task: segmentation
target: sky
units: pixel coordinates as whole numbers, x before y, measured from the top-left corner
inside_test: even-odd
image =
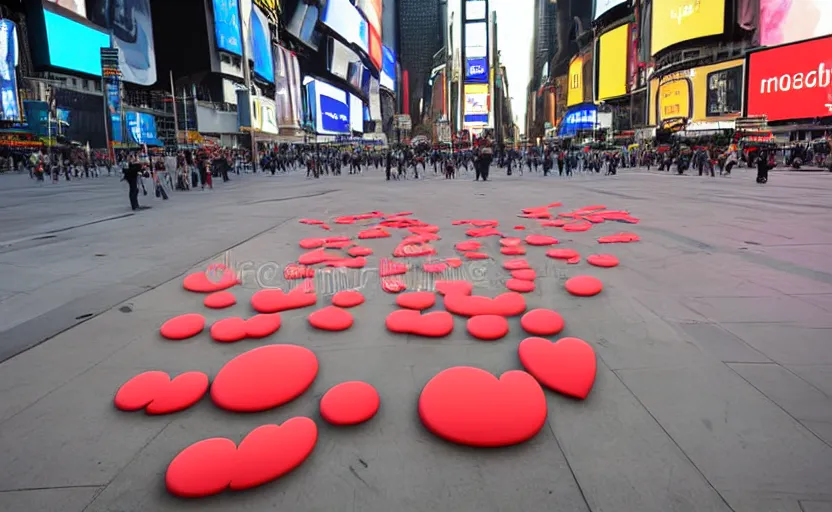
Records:
[[[534,20],[534,0],[490,0],[490,9],[497,12],[498,34],[498,44],[508,77],[509,85],[509,94],[514,98],[512,102],[512,111],[518,119],[517,123],[522,133],[525,127],[526,101],[526,90],[530,76],[530,53],[532,41]]]

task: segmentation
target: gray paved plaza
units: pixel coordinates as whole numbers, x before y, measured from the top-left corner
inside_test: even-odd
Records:
[[[23,176],[0,177],[0,511],[30,512],[173,511],[393,511],[831,512],[832,500],[832,175],[774,172],[766,186],[756,185],[749,171],[741,169],[730,178],[705,178],[626,170],[616,177],[543,178],[538,174],[507,177],[495,169],[492,183],[472,183],[469,179],[384,182],[380,171],[307,181],[302,175],[240,177],[211,191],[176,192],[168,202],[141,196],[153,209],[131,214],[124,184],[110,177],[39,186]],[[490,344],[473,340],[458,317],[453,335],[438,341],[389,335],[383,318],[394,309],[394,296],[382,292],[372,269],[318,282],[320,306],[337,287],[360,286],[368,301],[354,310],[355,326],[343,333],[314,332],[305,321],[310,309],[282,313],[283,327],[264,343],[292,343],[312,348],[321,365],[313,387],[293,402],[267,412],[239,416],[217,409],[208,397],[184,412],[163,416],[118,412],[111,403],[118,386],[143,370],[202,371],[213,377],[229,359],[265,342],[214,343],[207,332],[183,343],[164,342],[157,330],[166,319],[182,313],[203,312],[208,320],[252,314],[248,299],[260,287],[281,284],[281,267],[300,256],[299,239],[324,235],[321,229],[296,222],[301,216],[326,219],[369,211],[414,211],[417,218],[440,226],[439,255],[454,256],[453,244],[464,239],[464,226],[451,226],[452,219],[497,219],[506,234],[521,223],[583,253],[611,252],[621,259],[619,268],[602,269],[547,260],[541,248],[530,248],[528,259],[540,277],[527,305],[557,309],[567,321],[563,335],[584,338],[597,351],[598,367],[594,389],[584,402],[547,392],[549,422],[532,441],[507,449],[474,449],[452,445],[430,434],[419,421],[416,405],[421,388],[438,371],[456,365],[474,365],[496,374],[519,368],[516,344],[525,337],[515,317],[508,337]],[[219,436],[238,441],[257,425],[282,422],[294,416],[310,416],[319,426],[319,441],[311,457],[289,475],[254,490],[189,501],[169,496],[163,483],[167,465],[178,452],[198,440]],[[328,388],[347,380],[364,380],[378,388],[382,403],[378,416],[358,427],[336,428],[321,421],[317,401]],[[593,204],[628,210],[642,221],[637,225],[606,222],[585,233],[568,233],[516,217],[521,208],[562,201],[561,211]],[[206,311],[199,296],[182,290],[182,276],[214,262],[229,262],[242,271],[243,285],[234,289],[239,303],[229,310]],[[490,238],[484,248],[494,259],[462,267],[479,295],[504,291],[497,240]],[[578,299],[564,292],[563,279],[582,273],[601,277],[606,287],[598,297]],[[621,231],[638,232],[641,242],[599,247],[596,237]],[[389,256],[400,235],[367,242],[377,255]],[[358,226],[333,226],[331,234],[357,234]],[[411,287],[427,282],[414,272]]]

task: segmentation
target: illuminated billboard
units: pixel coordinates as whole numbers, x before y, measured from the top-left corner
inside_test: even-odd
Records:
[[[679,43],[704,37],[718,35],[724,33],[725,17],[725,0],[654,0],[653,5],[651,29],[651,54],[655,55],[662,50]]]
[[[627,94],[628,49],[629,49],[628,40],[630,33],[630,27],[627,23],[601,35],[598,43],[597,100],[603,100],[613,98]]]
[[[828,0],[760,0],[760,21],[759,26],[760,44],[764,46],[772,46],[800,41],[832,34],[832,3]]]
[[[626,2],[626,0],[594,0],[593,19],[594,21],[611,9],[617,6]]]
[[[584,102],[583,71],[583,59],[580,57],[575,57],[571,62],[569,67],[567,97],[567,106],[573,106]]]
[[[483,57],[487,57],[488,36],[487,23],[483,21],[481,22],[470,22],[465,24],[465,53],[467,58]]]
[[[750,53],[748,57],[748,72],[746,108],[749,116],[766,115],[769,121],[823,117],[832,115],[832,37],[812,40]]]
[[[489,114],[489,88],[487,84],[465,84],[464,88],[465,104],[464,114]]]
[[[659,80],[651,80],[650,85],[651,106],[648,120],[650,125],[656,125],[669,119],[684,118],[690,121],[713,121],[734,119],[740,115],[742,108],[742,92],[744,61],[740,59],[712,65],[703,66],[666,75]]]

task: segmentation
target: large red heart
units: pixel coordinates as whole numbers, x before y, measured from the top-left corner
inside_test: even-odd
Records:
[[[324,246],[326,240],[322,238],[307,238],[300,240],[299,245],[302,248],[308,250],[312,249],[316,249]]]
[[[396,297],[396,303],[399,307],[408,309],[419,310],[423,310],[431,308],[436,303],[436,296],[433,292],[425,291],[402,294]]]
[[[519,246],[511,246],[507,247],[501,247],[500,250],[501,254],[511,256],[521,256],[526,254],[526,250],[525,247]]]
[[[340,255],[333,253],[329,253],[322,249],[317,249],[308,252],[302,255],[298,258],[298,262],[302,265],[313,265],[330,261],[338,260],[342,258]]]
[[[595,254],[587,257],[586,259],[589,264],[600,267],[606,268],[610,268],[618,266],[619,262],[618,258],[616,256],[609,254]]]
[[[518,355],[525,369],[544,385],[553,390],[568,396],[583,399],[587,397],[591,390],[596,376],[596,356],[591,346],[583,340],[576,338],[563,338],[555,343],[543,338],[531,337],[522,341],[518,349]]]
[[[353,318],[351,313],[345,309],[340,308],[336,306],[327,306],[308,315],[308,321],[311,326],[321,330],[332,331],[342,331],[350,328],[353,324]]]
[[[416,335],[426,337],[442,337],[446,336],[452,332],[454,327],[453,317],[447,312],[443,311],[439,311],[423,314],[416,310],[405,309],[402,309],[391,312],[387,317],[385,323],[388,330],[395,333]]]
[[[372,239],[387,238],[391,236],[390,233],[382,228],[371,228],[366,230],[359,232],[358,237],[360,239]]]
[[[200,400],[208,390],[209,381],[207,375],[197,371],[183,373],[171,380],[167,373],[159,371],[149,371],[135,376],[120,387],[114,398],[114,404],[118,409],[126,411],[133,411],[145,408],[146,414],[166,414],[183,410],[191,406]]]
[[[481,237],[498,236],[503,237],[502,233],[493,227],[484,227],[482,228],[476,228],[467,230],[466,233],[467,236],[477,238]]]
[[[318,432],[314,421],[306,417],[295,417],[286,421],[281,425],[263,425],[253,430],[242,440],[237,449],[233,474],[229,487],[233,490],[243,490],[252,488],[274,480],[296,468],[309,457],[317,442]]]
[[[230,360],[217,374],[211,387],[211,397],[215,404],[223,409],[240,412],[253,412],[266,410],[287,403],[302,394],[312,383],[317,375],[318,363],[316,356],[309,349],[294,345],[267,345],[250,350]]]
[[[460,252],[467,252],[476,251],[480,249],[482,244],[477,241],[469,241],[465,242],[460,242],[455,245],[455,249]]]
[[[251,299],[251,305],[258,313],[272,313],[311,306],[317,303],[317,295],[314,293],[309,293],[302,284],[286,294],[281,289],[271,289],[261,290],[255,293]]]
[[[528,245],[537,246],[546,246],[558,244],[560,242],[555,238],[550,236],[544,235],[528,235],[525,240]]]
[[[211,438],[193,444],[181,451],[169,464],[166,474],[166,485],[169,492],[177,496],[189,498],[204,497],[219,493],[227,489],[243,490],[258,486],[276,479],[297,467],[310,455],[317,442],[317,427],[311,419],[304,417],[294,417],[279,425],[263,425],[250,432],[237,447],[232,440],[225,438]]]
[[[373,254],[373,249],[366,247],[358,246],[354,246],[347,250],[349,255],[355,257],[364,256],[368,256]]]
[[[241,283],[233,271],[222,264],[217,264],[209,267],[206,271],[193,273],[185,277],[183,281],[183,288],[189,291],[201,293],[210,293],[220,291],[234,286]]]
[[[521,314],[525,311],[526,307],[525,300],[521,294],[514,292],[508,292],[493,298],[481,296],[471,296],[454,293],[446,295],[444,299],[444,305],[447,311],[462,316],[493,315],[506,316],[513,316]]]
[[[354,290],[344,290],[335,294],[332,299],[333,305],[343,308],[349,308],[364,304],[365,298],[361,292]]]
[[[530,439],[540,431],[546,421],[547,409],[546,398],[541,387],[533,377],[523,371],[510,371],[503,373],[499,380],[487,371],[471,367],[454,367],[445,370],[433,377],[424,387],[419,398],[419,414],[424,425],[436,435],[452,442],[479,447],[495,447],[513,445]]]
[[[171,340],[183,340],[195,336],[203,331],[205,324],[205,319],[202,315],[195,313],[190,313],[177,316],[166,321],[160,328],[160,334],[164,337]]]
[[[435,288],[436,292],[444,296],[450,294],[472,295],[473,285],[470,281],[456,280],[440,280],[435,282]]]

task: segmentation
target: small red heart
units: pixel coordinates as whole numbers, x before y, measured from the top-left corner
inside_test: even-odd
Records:
[[[503,263],[503,267],[507,270],[518,270],[527,269],[531,268],[527,260],[521,258],[516,259],[508,260]]]
[[[328,390],[320,400],[320,412],[323,419],[334,425],[354,425],[370,420],[377,412],[380,405],[380,396],[374,387],[367,383],[358,381],[352,381],[339,384]]]
[[[598,279],[592,276],[581,275],[570,278],[564,284],[567,291],[573,295],[587,297],[596,295],[602,291],[603,287],[603,283]]]
[[[401,263],[385,258],[381,258],[380,262],[379,275],[381,278],[386,277],[405,274],[408,270],[407,264]]]
[[[202,315],[195,313],[190,313],[177,316],[166,321],[160,328],[160,334],[164,337],[171,340],[183,340],[195,336],[204,330],[205,323],[205,319]]]
[[[461,259],[457,258],[447,258],[446,257],[445,262],[450,268],[459,268],[463,263]]]
[[[393,254],[394,257],[418,257],[436,254],[436,250],[431,246],[427,244],[400,244],[394,249]]]
[[[426,337],[442,337],[446,336],[452,332],[454,327],[453,317],[450,313],[443,311],[439,311],[423,314],[416,310],[405,309],[402,309],[391,312],[387,317],[385,323],[388,330],[395,333],[416,335]]]
[[[471,367],[454,367],[445,370],[433,377],[424,387],[419,397],[419,414],[424,425],[434,434],[455,443],[481,447],[495,447],[513,445],[527,440],[535,436],[545,424],[547,413],[546,398],[541,387],[533,377],[523,371],[510,371],[503,373],[499,380],[487,371]]]
[[[526,247],[518,246],[516,247],[501,247],[500,251],[502,255],[513,256],[521,256],[526,254]]]
[[[441,273],[445,271],[448,267],[447,263],[441,262],[435,262],[431,263],[424,263],[422,267],[425,273]]]
[[[326,267],[341,268],[345,268],[358,269],[366,267],[366,258],[362,257],[353,258],[343,258],[336,260],[326,262]]]
[[[300,279],[313,278],[315,273],[315,269],[310,267],[295,264],[291,263],[284,268],[284,278],[288,280],[296,280]]]
[[[381,281],[382,290],[388,293],[399,293],[407,289],[406,283],[402,280],[397,278],[383,278]]]
[[[354,246],[347,251],[349,255],[355,257],[364,256],[368,256],[373,254],[373,249],[365,247],[358,246]]]
[[[298,262],[302,265],[313,265],[331,261],[338,260],[342,258],[339,254],[329,253],[322,249],[315,249],[317,250],[310,251],[302,255],[298,258]]]
[[[382,228],[371,228],[359,232],[358,237],[360,239],[374,239],[387,238],[392,235],[387,231]]]
[[[467,236],[477,238],[481,237],[498,236],[503,237],[502,233],[493,227],[484,227],[482,228],[476,228],[467,230],[466,233]]]
[[[542,220],[539,224],[543,227],[563,227],[566,223],[566,222],[560,219],[557,219],[553,220]]]
[[[424,226],[414,227],[408,228],[408,231],[415,234],[429,233],[432,234],[438,233],[440,229],[437,225],[426,225]]]
[[[565,325],[564,320],[560,314],[554,311],[546,309],[535,309],[525,313],[521,319],[521,327],[529,333],[538,336],[547,336],[556,334],[562,331]]]
[[[576,256],[566,260],[568,264],[579,264],[581,259],[580,256]]]
[[[189,291],[201,293],[211,293],[224,290],[241,283],[236,275],[232,270],[221,264],[210,266],[206,271],[193,273],[185,277],[183,281],[183,288]]]
[[[468,241],[464,242],[460,242],[455,245],[455,249],[459,252],[468,252],[477,251],[481,248],[482,244],[477,241]]]
[[[299,223],[310,225],[318,225],[323,224],[323,221],[315,219],[313,219],[303,218],[299,220]]]
[[[301,395],[313,383],[318,371],[318,362],[316,356],[307,348],[294,345],[266,345],[246,352],[232,359],[221,368],[214,379],[211,389],[211,398],[218,407],[235,412],[256,412],[270,409],[286,403]]]
[[[301,285],[286,293],[279,289],[271,289],[261,290],[257,292],[252,296],[251,303],[252,307],[259,313],[272,313],[311,306],[317,303],[317,295],[313,292],[307,292],[305,286]]]
[[[596,375],[596,356],[591,346],[583,340],[576,338],[562,338],[555,343],[543,338],[531,337],[522,341],[518,349],[518,354],[523,367],[546,387],[565,395],[581,399],[585,399],[591,391]]]
[[[414,292],[402,294],[396,297],[396,303],[399,307],[408,309],[419,310],[423,310],[428,309],[434,305],[436,301],[436,296],[433,292],[425,291],[420,292]]]
[[[509,290],[520,293],[529,293],[535,291],[535,282],[532,280],[528,280],[518,279],[512,278],[514,279],[509,279],[506,283],[506,288]]]
[[[546,246],[558,244],[560,242],[555,238],[550,236],[544,235],[528,235],[525,240],[528,245],[537,246]]]
[[[490,257],[486,254],[481,252],[467,252],[462,255],[467,259],[472,260],[484,260],[489,258]]]
[[[546,256],[553,259],[563,259],[568,260],[572,258],[579,257],[579,252],[573,249],[559,248],[557,249],[551,249],[546,251]]]
[[[435,282],[435,289],[439,294],[444,296],[450,294],[471,295],[473,288],[473,284],[467,281],[459,280],[441,280]]]
[[[588,216],[584,216],[584,219],[594,224],[597,224],[602,223],[605,221],[604,217],[603,217],[599,215],[586,215]]]
[[[354,216],[343,216],[335,219],[334,222],[337,224],[351,224],[355,223],[356,219]]]
[[[511,271],[512,278],[521,280],[534,281],[536,278],[536,272],[532,269],[521,269],[519,270],[515,270]]]
[[[247,319],[245,325],[246,337],[257,339],[264,338],[276,332],[281,326],[281,316],[277,313],[271,314],[259,314]]]
[[[353,243],[349,240],[343,241],[328,241],[324,244],[324,248],[331,249],[343,249],[351,245]]]
[[[231,317],[219,320],[212,325],[210,330],[211,338],[218,342],[229,343],[239,341],[245,338],[247,333],[247,321],[238,317]]]
[[[286,421],[281,425],[263,425],[253,430],[242,440],[237,449],[233,475],[229,486],[230,490],[246,490],[270,482],[293,470],[306,460],[312,452],[317,442],[318,430],[313,420],[305,417],[295,417]]]
[[[509,237],[499,239],[501,247],[516,247],[521,246],[523,241],[519,238]]]
[[[620,233],[615,235],[606,236],[598,238],[598,243],[628,243],[638,241],[640,241],[640,237],[633,233]]]
[[[334,306],[327,306],[308,315],[308,321],[311,326],[321,330],[332,331],[342,331],[350,328],[353,324],[353,318],[351,313],[344,309]]]
[[[323,247],[325,243],[325,239],[321,238],[308,238],[300,240],[299,244],[300,247],[307,250]]]
[[[592,223],[583,220],[572,223],[565,224],[562,228],[564,231],[571,232],[581,232],[589,230],[592,227]]]
[[[496,315],[480,315],[469,318],[466,325],[468,331],[472,336],[481,340],[490,341],[496,340],[504,337],[509,331],[509,324],[505,317]]]
[[[497,227],[500,223],[496,220],[473,220],[469,223],[474,226],[483,228],[488,227]]]
[[[514,292],[509,292],[500,295],[493,299],[488,297],[480,296],[471,296],[459,294],[449,294],[444,297],[444,306],[448,312],[463,316],[491,315],[508,316],[513,316],[522,314],[526,308],[525,300],[521,294]]]
[[[333,305],[343,308],[349,308],[357,306],[364,303],[365,299],[361,292],[353,290],[345,290],[337,293],[333,296],[332,301]]]
[[[518,225],[514,226],[514,229],[517,230],[521,231],[526,230],[526,227],[522,225]]]
[[[147,414],[167,414],[183,410],[193,405],[201,399],[208,390],[209,381],[207,375],[201,372],[187,372],[179,375],[172,380],[167,373],[158,371],[150,371],[137,375],[121,386],[115,396],[114,401],[116,408],[125,411],[133,411],[145,408]]]
[[[177,454],[168,466],[165,477],[167,491],[174,495],[185,498],[196,498],[209,496],[220,493],[228,488],[235,471],[237,448],[234,442],[226,438],[213,438],[200,441],[189,446]]]
[[[596,255],[591,255],[586,258],[588,263],[595,266],[606,268],[610,268],[615,267],[619,265],[619,261],[617,257],[613,255],[609,254],[594,254]]]

